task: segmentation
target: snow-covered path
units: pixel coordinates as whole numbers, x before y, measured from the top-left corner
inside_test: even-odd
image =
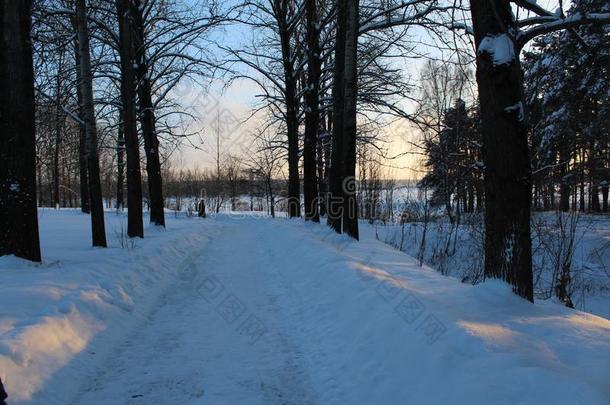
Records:
[[[221,220],[204,252],[194,259],[182,274],[177,283],[166,292],[146,323],[128,338],[102,367],[100,372],[74,403],[79,404],[189,404],[193,403],[232,404],[306,404],[314,402],[307,375],[300,364],[301,355],[277,322],[280,318],[275,292],[265,270],[277,272],[271,259],[275,245],[274,240],[263,233],[269,226],[247,226],[240,220]],[[250,220],[251,225],[265,225],[265,221]]]
[[[374,228],[363,224],[360,243],[335,234],[326,227],[297,220],[259,218],[251,216],[221,215],[202,221],[194,218],[174,219],[166,231],[148,230],[148,238],[132,249],[91,250],[79,235],[67,242],[56,238],[56,226],[88,228],[85,215],[54,213],[42,221],[54,226],[43,232],[43,245],[49,246],[50,264],[35,269],[15,260],[0,261],[0,284],[8,285],[13,296],[0,294],[0,374],[16,404],[72,405],[173,404],[391,404],[414,403],[445,404],[609,404],[610,391],[610,321],[549,302],[529,303],[514,295],[506,284],[494,280],[472,287],[419,265],[415,259],[375,239]],[[66,247],[81,244],[80,250],[71,256]]]

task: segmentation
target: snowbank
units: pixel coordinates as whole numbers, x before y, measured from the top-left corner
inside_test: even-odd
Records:
[[[573,302],[577,309],[607,318],[610,318],[610,271],[607,266],[610,261],[610,220],[600,215],[589,215],[581,214],[574,232],[574,242],[571,263],[571,284],[569,290]],[[429,222],[426,232],[423,254],[423,262],[443,274],[470,283],[482,282],[484,237],[481,220],[472,214],[465,222],[455,229],[446,221]],[[554,255],[561,251],[559,233],[556,229],[557,213],[535,213],[532,233],[535,300],[549,299],[553,294]],[[380,240],[402,250],[413,257],[419,257],[424,226],[421,222],[408,222],[403,226],[394,223],[370,225],[362,221],[361,232],[374,239],[376,233]],[[566,256],[567,239],[563,244],[562,257]],[[566,216],[563,220],[565,225],[570,220]]]
[[[79,380],[94,369],[98,359],[102,359],[117,341],[142,321],[149,307],[188,262],[192,252],[200,252],[204,238],[197,220],[185,218],[178,219],[168,215],[168,230],[146,228],[146,239],[130,242],[124,237],[126,218],[110,212],[106,216],[107,235],[110,247],[106,249],[90,248],[89,216],[70,210],[39,210],[43,264],[35,265],[13,257],[0,257],[0,375],[9,394],[9,403],[16,404],[35,398],[38,391],[45,387],[61,404],[78,387],[66,382]],[[54,385],[54,379],[65,381]]]
[[[285,312],[285,321],[308,364],[309,374],[318,390],[320,403],[380,404],[401,403],[482,403],[566,403],[607,404],[610,397],[610,321],[549,302],[530,303],[515,296],[504,283],[494,281],[472,286],[444,276],[427,267],[421,268],[414,259],[365,234],[359,244],[337,236],[322,227],[304,227],[296,221],[284,221],[284,230],[268,231],[280,235],[281,249],[291,254],[273,254],[281,271],[281,306]]]

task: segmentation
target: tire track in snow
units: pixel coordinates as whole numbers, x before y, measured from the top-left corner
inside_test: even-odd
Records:
[[[246,220],[247,222],[220,217],[209,224],[220,229],[201,255],[194,255],[194,259],[173,286],[163,296],[158,306],[143,326],[125,340],[74,403],[91,405],[112,403],[132,405],[151,404],[194,404],[205,403],[292,404],[297,405],[315,403],[315,398],[308,385],[309,380],[301,364],[301,355],[283,330],[278,315],[280,309],[275,298],[280,292],[273,290],[271,280],[265,278],[269,273],[260,269],[270,269],[275,265],[267,253],[272,251],[271,243],[260,230],[266,221]],[[254,345],[236,328],[237,322],[229,322],[221,315],[220,302],[212,302],[200,292],[201,283],[212,275],[222,282],[227,296],[232,295],[242,302],[248,312],[260,319],[266,329],[264,334]]]

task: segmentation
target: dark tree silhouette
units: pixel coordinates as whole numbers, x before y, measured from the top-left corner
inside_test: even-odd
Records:
[[[329,182],[328,224],[338,233],[345,232],[353,238],[358,239],[359,235],[358,229],[355,173],[356,169],[357,101],[358,92],[357,55],[357,48],[359,29],[359,7],[358,0],[339,0],[337,6],[337,27],[335,51],[335,62],[333,96],[333,135],[332,152]]]
[[[533,285],[530,226],[531,179],[527,132],[523,114],[524,101],[522,76],[519,59],[509,34],[509,30],[517,30],[509,0],[502,0],[491,2],[484,0],[471,0],[471,10],[477,51],[477,78],[482,122],[485,202],[485,276],[504,279],[514,286],[516,293],[529,300],[533,300]]]
[[[318,185],[316,161],[316,151],[318,144],[318,133],[320,124],[319,94],[321,70],[321,52],[319,40],[319,25],[316,0],[305,0],[307,36],[307,59],[308,63],[307,78],[307,87],[305,97],[306,108],[305,131],[303,150],[303,180],[305,211],[305,219],[319,222],[318,191]]]
[[[136,92],[136,78],[134,66],[135,59],[131,0],[116,0],[117,15],[119,21],[120,43],[121,75],[121,87],[122,121],[126,147],[127,163],[126,177],[127,181],[128,213],[128,228],[127,232],[129,237],[143,237],[142,188],[141,179],[139,146],[137,129]]]
[[[0,255],[12,254],[33,261],[41,261],[38,229],[35,166],[35,124],[32,48],[30,36],[32,3],[26,0],[1,0],[0,5],[0,225]]]
[[[150,210],[150,223],[165,227],[164,204],[160,159],[159,155],[159,141],[157,135],[150,77],[150,71],[147,53],[143,8],[139,6],[140,1],[131,1],[132,10],[135,53],[135,62],[137,67],[135,71],[138,97],[139,117],[145,147],[147,178],[149,190]]]
[[[0,405],[6,405],[6,403],[5,401],[8,397],[8,395],[5,390],[1,378],[0,381]]]
[[[76,21],[79,53],[80,61],[79,65],[80,71],[81,114],[85,131],[85,144],[87,167],[87,182],[89,189],[89,208],[91,213],[92,241],[93,246],[106,247],[106,240],[100,172],[96,121],[93,100],[93,81],[90,58],[89,39],[86,4],[85,0],[77,0],[76,5],[77,16]]]
[[[484,168],[485,212],[485,277],[503,279],[512,284],[516,293],[533,302],[532,247],[530,233],[531,180],[530,155],[526,122],[524,89],[519,54],[524,44],[537,36],[564,29],[573,29],[584,24],[605,24],[610,22],[610,14],[580,13],[567,19],[562,13],[550,13],[534,2],[523,0],[471,0],[470,4],[477,54],[477,75],[483,144],[482,151]],[[517,22],[512,11],[511,2],[535,13],[540,17]]]

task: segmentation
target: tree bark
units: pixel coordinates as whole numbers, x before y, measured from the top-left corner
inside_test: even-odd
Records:
[[[117,145],[117,173],[116,196],[116,209],[122,211],[124,207],[124,186],[125,160],[125,147],[124,128],[123,123],[120,123],[118,128]],[[122,111],[121,114],[122,117]]]
[[[137,130],[136,97],[136,87],[134,65],[135,60],[134,55],[133,20],[130,4],[130,0],[116,0],[117,13],[119,22],[120,40],[121,81],[122,120],[124,128],[127,160],[127,169],[128,227],[127,232],[129,237],[143,237],[142,188],[141,179],[139,146]]]
[[[513,44],[515,40],[510,33],[518,31],[512,16],[510,2],[506,0],[471,0],[471,10],[477,50],[477,79],[481,112],[483,139],[483,160],[485,167],[484,187],[485,191],[485,277],[500,278],[513,285],[515,293],[533,302],[533,284],[530,229],[531,175],[527,135],[523,109],[524,105],[523,85],[518,53]],[[514,54],[510,60],[494,60],[493,47],[481,47],[483,39],[503,47]]]
[[[344,209],[343,231],[355,239],[359,239],[357,202],[356,197],[356,166],[357,108],[358,81],[357,66],[357,49],[359,25],[359,0],[346,0],[345,72],[345,86],[343,120],[344,129],[343,133],[344,171],[343,183]]]
[[[593,212],[600,212],[601,210],[600,202],[599,197],[599,188],[597,183],[598,179],[598,174],[596,156],[595,149],[596,151],[596,145],[594,140],[591,140],[589,146],[589,195],[590,201],[589,210]]]
[[[284,74],[286,106],[286,116],[288,147],[288,168],[289,172],[288,189],[288,211],[289,217],[300,217],[300,191],[299,168],[298,109],[297,90],[297,81],[294,72],[294,59],[293,50],[291,44],[291,28],[287,26],[286,18],[289,5],[287,0],[277,0],[280,4],[276,8],[281,14],[278,19]]]
[[[0,225],[0,256],[11,254],[33,261],[41,261],[38,227],[36,197],[36,168],[34,88],[32,49],[30,34],[32,1],[24,0],[0,0]]]
[[[80,53],[78,40],[75,36],[74,43],[75,64],[76,77],[78,85],[77,91],[77,97],[79,109],[79,117],[83,123],[79,124],[79,174],[80,188],[81,210],[84,213],[90,213],[88,176],[87,159],[87,153],[86,149],[87,141],[83,117],[83,99],[81,90],[82,80],[80,68]],[[75,18],[72,18],[72,24],[75,32],[78,32],[78,27]]]
[[[138,1],[132,1],[135,41],[135,53],[137,69],[135,70],[139,102],[139,116],[145,147],[147,176],[149,189],[150,223],[165,227],[163,187],[159,154],[159,141],[156,133],[154,109],[152,101],[151,86],[149,78],[149,71],[143,15]]]
[[[319,223],[318,188],[318,182],[316,170],[316,150],[318,146],[318,133],[320,125],[319,95],[321,68],[317,6],[315,0],[305,0],[306,4],[307,34],[307,56],[308,60],[307,87],[305,95],[306,106],[305,129],[303,156],[303,173],[305,213],[305,219]]]
[[[327,202],[327,224],[338,233],[342,233],[343,228],[342,223],[343,217],[342,212],[344,207],[343,198],[342,181],[345,176],[344,171],[344,143],[343,139],[344,127],[343,123],[344,117],[344,82],[345,78],[346,24],[346,0],[339,0],[337,3],[337,17],[335,47],[334,56],[335,60],[333,86],[333,99],[332,122],[333,120],[331,159],[329,170],[329,190]]]
[[[329,144],[326,139],[327,130],[325,125],[326,121],[322,115],[320,122],[322,125],[319,130],[325,135],[321,136],[318,136],[317,152],[316,153],[317,157],[316,161],[317,165],[318,191],[318,204],[319,216],[326,216],[326,198],[327,194],[326,181],[326,166],[329,155],[326,154],[326,151],[330,152]]]
[[[560,209],[565,212],[569,211],[570,207],[570,187],[565,177],[567,176],[569,168],[569,154],[567,145],[564,144],[565,142],[560,146],[559,154],[560,164],[560,205]]]
[[[63,112],[61,104],[62,103],[61,96],[61,78],[62,74],[61,70],[61,60],[60,62],[56,79],[56,97],[55,132],[55,140],[53,162],[53,207],[58,210],[60,206],[60,154],[63,125],[62,121],[63,117]]]
[[[98,247],[107,247],[105,231],[104,213],[100,175],[96,121],[95,116],[93,98],[93,79],[90,60],[89,37],[86,4],[85,0],[76,0],[76,9],[77,31],[80,59],[80,72],[81,80],[80,87],[83,103],[81,107],[86,136],[86,146],[90,208],[91,212],[92,238],[92,245]]]

